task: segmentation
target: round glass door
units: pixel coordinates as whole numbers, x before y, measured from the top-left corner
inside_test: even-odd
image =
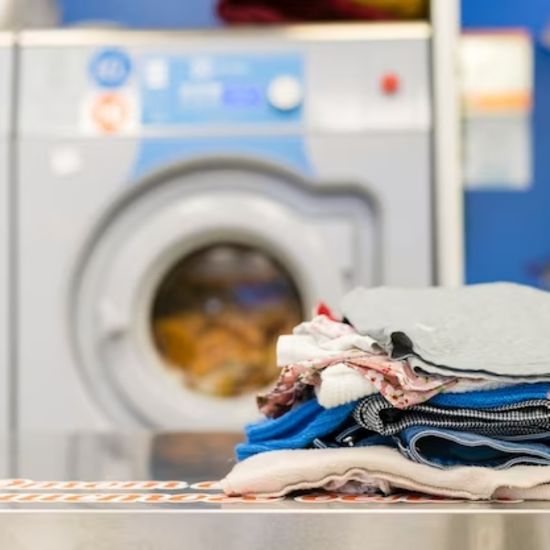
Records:
[[[194,391],[215,397],[234,397],[263,388],[275,379],[278,373],[275,356],[277,339],[280,334],[287,333],[302,320],[303,308],[297,287],[288,271],[273,257],[261,249],[240,244],[225,243],[212,245],[195,251],[174,264],[158,285],[151,308],[150,324],[154,345],[164,365],[180,377],[183,384]]]

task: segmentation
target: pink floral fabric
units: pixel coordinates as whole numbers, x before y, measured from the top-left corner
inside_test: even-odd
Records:
[[[424,402],[442,391],[451,387],[458,382],[457,378],[438,376],[420,376],[414,373],[407,361],[390,360],[386,354],[354,353],[317,361],[309,361],[283,367],[279,378],[275,386],[271,391],[259,395],[257,399],[259,410],[268,417],[277,418],[289,410],[295,405],[311,397],[313,388],[321,383],[320,372],[333,365],[344,364],[365,376],[390,403],[401,409]]]
[[[293,330],[293,336],[286,336],[285,344],[294,345],[301,353],[282,354],[286,357],[302,357],[296,362],[284,365],[274,388],[267,392],[258,396],[257,401],[260,411],[268,417],[277,418],[289,410],[295,405],[312,397],[315,389],[322,384],[320,372],[333,366],[343,364],[362,374],[394,407],[402,409],[425,402],[442,391],[469,391],[486,388],[496,383],[479,379],[470,379],[437,375],[422,376],[415,373],[406,360],[393,360],[377,346],[375,341],[359,334],[349,324],[337,321],[327,315],[321,314],[314,317],[311,321],[302,323]],[[299,347],[304,345],[302,338],[307,342],[307,354]],[[313,357],[318,352],[319,358]]]

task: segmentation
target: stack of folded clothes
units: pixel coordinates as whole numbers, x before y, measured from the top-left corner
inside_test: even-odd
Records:
[[[453,289],[358,289],[345,296],[342,306],[343,320],[336,320],[327,309],[295,328],[293,334],[279,338],[277,353],[281,372],[274,389],[258,397],[259,410],[268,418],[246,428],[247,441],[236,448],[239,462],[221,483],[226,494],[284,495],[297,490],[321,489],[356,494],[409,490],[435,495],[476,500],[498,498],[550,499],[550,293],[513,284],[497,283]]]

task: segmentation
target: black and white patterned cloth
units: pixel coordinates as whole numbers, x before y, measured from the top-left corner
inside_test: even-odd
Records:
[[[420,404],[404,410],[395,408],[378,393],[361,400],[355,409],[353,415],[358,424],[364,428],[386,436],[394,435],[409,427],[418,426],[438,427],[477,434],[503,437],[536,434],[550,430],[550,400],[542,399],[533,399],[519,402],[514,404],[482,409],[468,408],[453,408],[427,404]]]

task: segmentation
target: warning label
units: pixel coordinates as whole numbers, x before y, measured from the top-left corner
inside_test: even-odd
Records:
[[[126,91],[118,91],[116,92],[104,92],[94,93],[85,98],[82,106],[81,127],[83,132],[87,134],[100,134],[109,135],[130,133],[137,128],[138,120],[138,109],[136,99],[134,95]]]

